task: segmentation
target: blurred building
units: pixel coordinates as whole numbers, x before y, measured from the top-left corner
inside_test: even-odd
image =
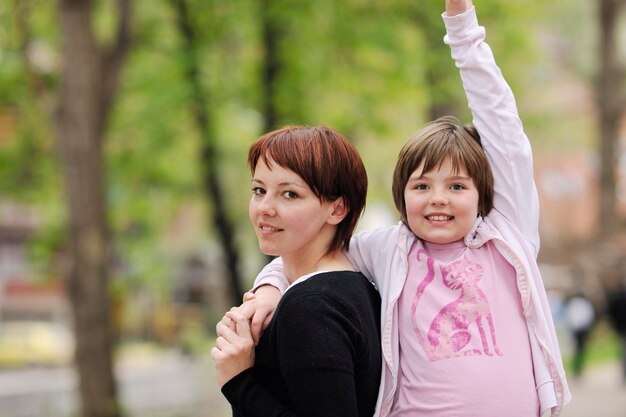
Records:
[[[567,295],[582,291],[601,311],[605,302],[607,288],[617,275],[626,275],[626,183],[626,152],[622,152],[618,169],[618,205],[617,210],[619,228],[611,240],[598,242],[595,239],[598,227],[599,194],[598,167],[599,162],[596,156],[585,153],[537,154],[535,158],[535,176],[541,203],[540,231],[542,244],[539,257],[546,288]]]
[[[44,320],[67,324],[69,320],[69,305],[63,289],[59,282],[40,282],[33,280],[33,272],[28,253],[28,241],[37,232],[39,225],[34,212],[27,207],[7,201],[0,201],[0,317],[4,320]]]

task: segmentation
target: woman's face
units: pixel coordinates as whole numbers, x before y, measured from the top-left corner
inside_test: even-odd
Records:
[[[462,240],[468,234],[475,223],[478,213],[479,194],[473,180],[468,174],[464,167],[460,167],[457,173],[449,159],[445,159],[441,165],[428,172],[422,172],[422,166],[418,167],[410,176],[404,191],[407,219],[410,229],[422,240],[433,243],[444,244]]]
[[[336,223],[333,214],[335,202],[321,202],[302,178],[294,172],[271,161],[271,170],[264,159],[260,159],[256,166],[252,181],[252,195],[249,205],[249,216],[259,242],[260,251],[268,255],[281,256],[285,262],[309,256],[319,256],[325,254],[336,230]]]

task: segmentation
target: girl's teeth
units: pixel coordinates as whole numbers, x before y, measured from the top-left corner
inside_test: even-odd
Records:
[[[434,221],[444,221],[449,220],[452,218],[448,216],[429,216],[428,219]]]

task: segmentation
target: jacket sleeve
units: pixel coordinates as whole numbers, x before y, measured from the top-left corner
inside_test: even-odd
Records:
[[[399,234],[400,225],[383,228],[380,228],[370,232],[363,232],[353,235],[346,255],[357,271],[361,272],[365,276],[379,289],[383,287],[383,281],[388,278],[387,266],[396,248]]]
[[[245,417],[358,417],[355,375],[355,357],[358,350],[353,341],[358,340],[356,329],[350,318],[343,313],[341,307],[328,298],[321,299],[319,295],[291,299],[281,306],[281,313],[276,324],[277,345],[276,349],[279,354],[279,367],[286,384],[292,404],[288,405],[279,402],[255,375],[254,368],[244,371],[223,386],[222,391],[235,410]]]
[[[282,259],[279,257],[273,260],[262,269],[255,279],[251,292],[263,285],[271,285],[275,287],[283,294],[289,286],[289,282],[284,272]]]
[[[449,17],[444,12],[443,17],[447,31],[444,42],[450,46],[452,56],[459,70],[473,119],[473,123],[481,137],[481,142],[489,159],[494,178],[494,208],[516,226],[533,249],[536,255],[539,249],[539,200],[533,177],[533,163],[530,143],[524,132],[513,94],[495,61],[490,47],[484,42],[485,28],[478,25],[475,9],[473,8],[462,14]]]

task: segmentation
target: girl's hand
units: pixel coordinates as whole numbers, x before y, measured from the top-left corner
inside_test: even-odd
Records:
[[[461,14],[470,9],[473,5],[471,0],[445,0],[446,8],[446,16],[453,16]]]
[[[216,346],[211,349],[211,356],[215,362],[217,381],[220,388],[227,382],[234,377],[245,370],[252,367],[254,363],[254,345],[248,320],[234,308],[225,314],[224,318],[218,323],[216,327],[219,336],[216,340]],[[227,325],[226,322],[232,322]]]

